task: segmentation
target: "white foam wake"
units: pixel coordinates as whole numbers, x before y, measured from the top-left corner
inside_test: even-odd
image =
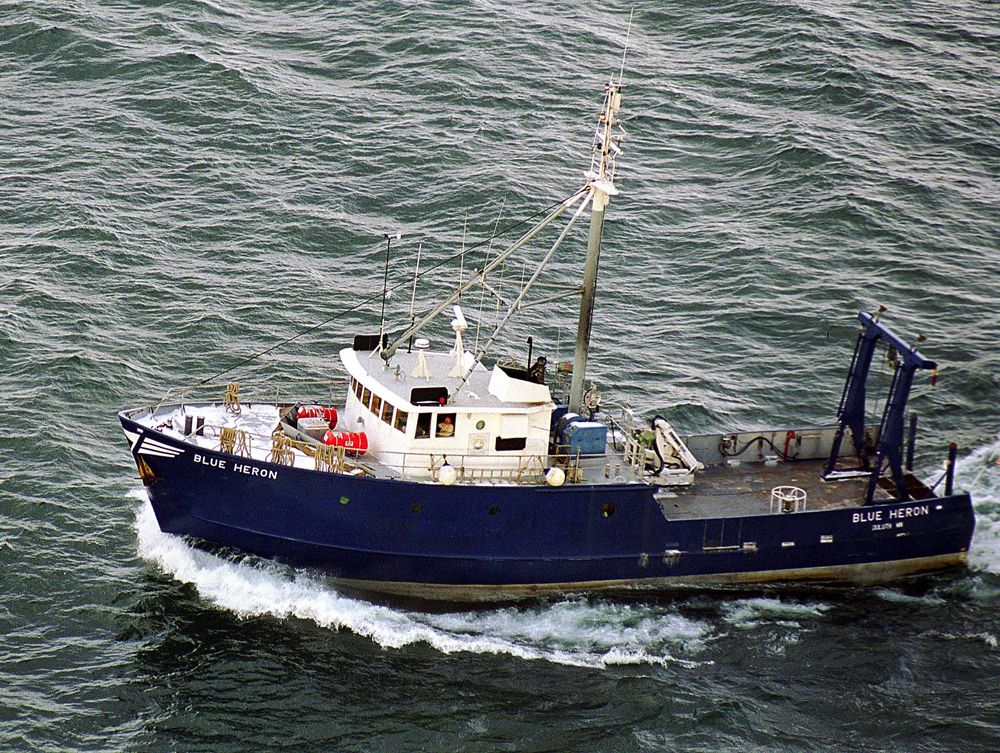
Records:
[[[772,597],[756,597],[754,598],[742,599],[726,604],[723,609],[725,621],[741,628],[753,628],[763,625],[774,624],[786,627],[800,627],[800,622],[821,616],[831,605],[820,603],[805,603],[794,601],[788,601]]]
[[[440,614],[391,608],[342,595],[320,576],[263,562],[235,562],[189,546],[182,538],[161,532],[143,489],[129,495],[143,501],[135,515],[139,555],[180,581],[192,584],[206,601],[245,617],[264,615],[302,618],[331,629],[347,629],[391,650],[423,641],[443,653],[462,652],[505,654],[529,660],[540,659],[562,664],[600,668],[623,664],[663,665],[673,662],[694,664],[712,630],[707,623],[687,618],[671,608],[643,604],[593,603],[580,599],[527,607],[509,607]]]
[[[967,456],[959,460],[956,466],[956,488],[963,489],[971,493],[976,513],[976,528],[969,556],[969,565],[974,569],[983,570],[993,573],[1000,573],[1000,464],[1000,436],[995,442],[976,449]]]
[[[901,590],[886,586],[873,589],[873,594],[888,602],[896,604],[917,605],[928,607],[937,607],[947,604],[947,600],[942,596],[935,594],[915,595],[906,593]]]
[[[804,635],[814,630],[810,623],[821,618],[832,605],[823,603],[803,602],[794,599],[760,596],[727,602],[722,605],[722,619],[740,631],[757,631],[752,645],[775,656],[783,656],[789,647],[798,644]]]

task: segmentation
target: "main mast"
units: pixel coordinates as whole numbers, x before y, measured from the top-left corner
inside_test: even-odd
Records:
[[[616,84],[613,79],[607,84],[604,105],[595,135],[591,168],[588,174],[592,196],[592,211],[579,317],[569,402],[569,411],[580,412],[584,387],[592,324],[605,211],[610,198],[618,193],[614,183],[616,156],[621,153],[620,144],[624,134],[618,117],[621,99],[621,80]]]
[[[517,251],[574,204],[578,204],[576,211],[532,276],[524,285],[519,295],[510,305],[510,311],[487,341],[491,345],[510,318],[525,306],[525,297],[587,204],[591,203],[591,222],[583,284],[569,405],[571,410],[579,412],[582,400],[596,291],[599,260],[605,210],[611,196],[618,194],[614,181],[617,156],[621,153],[620,144],[625,135],[618,118],[622,86],[620,76],[617,84],[612,77],[606,88],[604,101],[593,143],[591,167],[586,174],[588,182],[575,194],[558,203],[547,216],[526,232],[508,248],[492,259],[455,290],[418,319],[414,318],[401,335],[381,349],[381,357],[388,363],[401,345],[454,302],[466,291],[476,285],[486,286],[487,277]],[[475,355],[478,363],[485,354],[485,348]]]

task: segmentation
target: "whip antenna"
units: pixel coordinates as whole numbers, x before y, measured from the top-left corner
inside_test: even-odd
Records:
[[[380,320],[379,343],[381,348],[385,331],[385,305],[388,292],[388,273],[390,257],[391,241],[394,237],[398,241],[401,237],[401,233],[397,232],[394,234],[384,233],[383,235],[387,242],[386,249],[384,271]]]
[[[624,46],[619,78],[619,87],[622,83],[626,57],[628,49],[628,45],[633,14],[634,14],[634,5],[630,10],[630,14],[627,27],[625,44]]]

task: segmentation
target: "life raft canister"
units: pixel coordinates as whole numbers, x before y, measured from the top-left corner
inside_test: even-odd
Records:
[[[368,440],[365,432],[340,431],[327,431],[320,440],[326,445],[345,448],[347,454],[354,455],[360,455],[365,453],[368,448]]]
[[[336,427],[338,416],[336,409],[333,407],[315,405],[303,406],[298,407],[297,414],[297,418],[315,418],[322,417],[329,424],[331,429]]]

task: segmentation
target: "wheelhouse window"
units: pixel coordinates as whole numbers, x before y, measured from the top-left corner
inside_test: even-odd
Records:
[[[395,429],[404,433],[406,432],[408,415],[406,412],[397,409],[395,416],[394,427]]]
[[[359,381],[355,380],[353,386],[354,393],[359,400],[361,400],[363,391],[362,385]]]
[[[455,435],[456,413],[418,413],[415,431],[415,438],[449,438]]]
[[[455,428],[456,414],[451,413],[449,414],[437,414],[436,437],[441,438],[453,437],[455,433]]]
[[[415,438],[430,438],[431,434],[431,420],[432,414],[428,413],[418,413],[415,434]]]
[[[365,387],[360,398],[361,402],[363,406],[368,407],[371,397],[371,393],[369,389]]]
[[[370,407],[373,414],[379,418],[382,405],[382,398],[373,394]]]
[[[391,426],[392,424],[392,418],[394,407],[388,401],[384,401],[382,406],[381,417],[382,421],[383,421]]]

